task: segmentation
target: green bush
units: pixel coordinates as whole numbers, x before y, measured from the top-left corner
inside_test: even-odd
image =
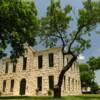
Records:
[[[53,90],[48,90],[48,94],[49,96],[53,95]]]

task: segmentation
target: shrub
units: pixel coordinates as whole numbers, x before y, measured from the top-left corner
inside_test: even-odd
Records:
[[[53,94],[53,90],[48,90],[48,95],[51,96]]]
[[[39,91],[38,87],[36,90],[36,95],[38,95]]]

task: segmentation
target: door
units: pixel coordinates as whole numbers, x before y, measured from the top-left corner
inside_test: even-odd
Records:
[[[20,83],[20,95],[25,95],[26,87],[26,80],[24,79],[22,79]]]

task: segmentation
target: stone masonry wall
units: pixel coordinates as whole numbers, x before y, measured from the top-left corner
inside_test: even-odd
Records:
[[[12,72],[13,70],[13,63],[11,63],[9,59],[5,59],[0,67],[1,68],[0,75],[0,92],[3,93],[1,94],[6,96],[9,95],[15,96],[16,95],[18,96],[20,92],[20,83],[22,79],[24,79],[26,80],[25,95],[30,96],[34,96],[39,95],[43,96],[44,95],[48,95],[49,86],[48,77],[50,76],[54,76],[54,85],[56,85],[58,81],[59,74],[63,66],[63,61],[62,57],[61,48],[57,48],[47,49],[39,52],[34,50],[33,51],[31,47],[26,47],[26,51],[24,57],[27,57],[27,63],[26,70],[23,70],[23,57],[18,58],[18,61],[16,65],[16,72]],[[79,69],[78,64],[76,61],[71,68],[66,72],[63,83],[62,88],[62,95],[76,95],[81,94],[80,77]],[[42,91],[39,91],[38,95],[36,92],[37,86],[37,77],[38,77],[41,76],[42,78]],[[48,55],[49,53],[53,53],[54,55],[54,65],[53,67],[49,67],[48,59]],[[43,66],[40,70],[38,67],[38,56],[41,55],[43,56]],[[11,80],[14,79],[14,85],[13,92],[10,92]],[[9,62],[9,66],[8,73],[5,73],[5,63],[8,62]],[[5,92],[3,92],[3,80],[6,80],[6,87]],[[65,61],[67,64],[67,59],[66,61],[67,57],[69,61],[70,57],[71,56],[67,56],[65,57]],[[70,82],[69,80],[70,77]]]

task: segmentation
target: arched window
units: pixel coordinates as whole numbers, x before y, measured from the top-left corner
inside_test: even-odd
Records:
[[[26,87],[26,79],[22,79],[20,82],[20,95],[25,95]]]

